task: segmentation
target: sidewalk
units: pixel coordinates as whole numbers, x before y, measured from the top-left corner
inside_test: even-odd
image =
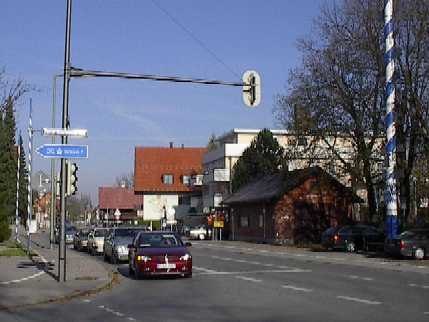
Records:
[[[67,249],[67,266],[66,268],[67,278],[66,282],[59,283],[57,280],[58,269],[57,265],[58,259],[58,247],[56,246],[50,249],[49,242],[44,234],[33,234],[32,238],[31,251],[37,254],[36,256],[31,256],[31,260],[27,258],[19,257],[15,258],[9,257],[0,261],[0,310],[11,310],[29,305],[46,303],[73,298],[79,296],[94,293],[100,290],[111,287],[115,280],[115,276],[105,268],[102,264],[91,258],[77,252],[72,249]],[[27,237],[20,234],[20,241],[26,248],[27,242]],[[21,267],[27,267],[26,271]]]
[[[206,241],[202,242],[196,241],[191,241],[198,247],[209,247],[215,249],[220,248],[232,251],[237,251],[245,253],[256,253],[263,256],[281,256],[285,258],[300,259],[309,261],[322,262],[334,264],[341,264],[371,267],[381,269],[387,269],[396,271],[413,272],[429,274],[429,260],[399,259],[379,257],[375,254],[353,253],[334,251],[313,251],[308,248],[300,248],[293,246],[278,246],[270,244],[263,244],[241,241]]]

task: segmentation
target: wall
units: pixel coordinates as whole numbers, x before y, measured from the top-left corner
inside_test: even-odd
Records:
[[[144,220],[159,220],[163,218],[164,214],[163,205],[166,209],[173,208],[178,206],[178,194],[144,194]]]

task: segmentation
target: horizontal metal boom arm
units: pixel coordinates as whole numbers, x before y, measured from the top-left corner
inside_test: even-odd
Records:
[[[114,78],[137,79],[145,79],[149,80],[162,81],[182,83],[192,83],[210,85],[217,85],[234,86],[238,87],[252,85],[241,82],[228,82],[217,80],[198,79],[192,78],[188,78],[169,76],[162,76],[146,74],[134,74],[118,72],[108,72],[102,71],[84,70],[75,68],[71,68],[70,75],[72,77],[103,77]]]

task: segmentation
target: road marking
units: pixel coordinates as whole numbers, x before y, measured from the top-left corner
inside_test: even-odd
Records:
[[[130,321],[135,321],[137,320],[132,317],[131,317],[126,318]]]
[[[423,312],[424,315],[429,315],[429,311],[427,312]]]
[[[193,270],[202,271],[196,274],[201,275],[234,275],[243,274],[264,273],[304,273],[311,272],[311,270],[296,268],[282,269],[264,270],[242,271],[229,271],[231,272],[223,271],[218,271],[206,268],[195,266],[193,266]]]
[[[312,292],[314,290],[306,288],[298,287],[291,285],[282,285],[282,288],[295,290],[296,291],[308,292]]]
[[[425,289],[429,289],[429,285],[419,285],[414,283],[409,283],[411,284],[407,284],[409,285],[407,286],[414,287]]]
[[[263,266],[268,267],[272,267],[275,265],[271,264],[262,264]]]
[[[374,301],[363,299],[357,298],[345,296],[337,296],[338,299],[340,299],[357,302],[366,304],[371,305],[379,305],[383,303],[378,301]]]
[[[33,279],[45,273],[45,271],[41,271],[39,272],[34,274],[20,279],[17,279],[9,281],[0,282],[0,285],[6,285],[15,283],[19,283],[28,280]]]
[[[347,275],[345,276],[351,279],[358,279],[368,281],[373,281],[374,279],[370,277],[362,277],[355,275]]]
[[[249,277],[241,276],[234,276],[238,279],[241,279],[247,281],[256,282],[258,283],[263,281],[261,280]]]
[[[83,302],[86,303],[90,303],[91,301],[92,300],[84,299]]]

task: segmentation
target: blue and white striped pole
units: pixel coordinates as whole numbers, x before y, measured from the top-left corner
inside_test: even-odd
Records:
[[[385,120],[387,141],[386,148],[387,165],[386,174],[386,189],[385,194],[386,216],[386,234],[388,238],[392,238],[396,235],[398,230],[397,209],[397,200],[395,171],[396,161],[396,148],[395,125],[394,115],[395,89],[393,82],[394,69],[395,69],[393,53],[394,48],[393,25],[393,0],[385,0],[384,17],[385,57],[385,63],[386,69],[385,73],[386,77],[386,113]]]
[[[19,201],[20,175],[20,158],[21,150],[20,152],[21,142],[21,133],[19,133],[19,138],[17,150],[17,171],[16,198],[16,204],[15,223],[15,239],[17,243],[18,241],[18,237],[19,217]]]
[[[30,230],[32,217],[32,188],[31,184],[32,172],[32,160],[33,154],[32,156],[33,147],[32,149],[33,142],[33,138],[32,115],[32,101],[30,98],[29,124],[28,133],[29,137],[28,148],[29,146],[28,160],[29,158],[28,171],[28,205],[27,209],[28,213],[27,221],[28,231],[28,243],[27,247],[29,253],[30,252],[31,238]]]

